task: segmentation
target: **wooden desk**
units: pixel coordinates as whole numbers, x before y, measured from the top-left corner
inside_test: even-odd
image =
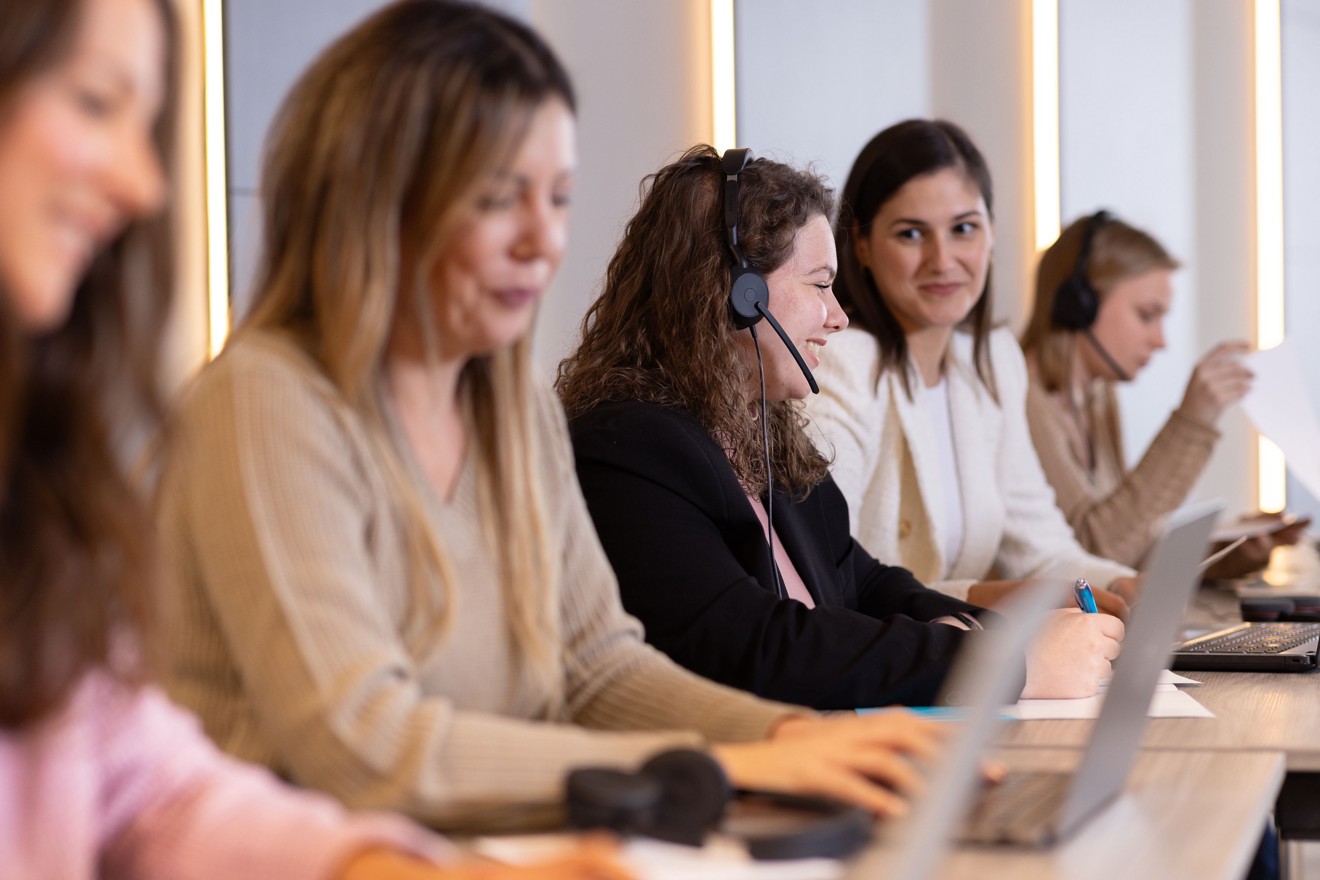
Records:
[[[1191,695],[1215,714],[1214,718],[1150,718],[1142,742],[1143,748],[1217,750],[1260,749],[1285,753],[1287,770],[1298,772],[1320,772],[1320,676],[1315,673],[1245,673],[1187,672],[1187,676],[1204,683],[1190,690]],[[997,740],[1002,745],[1046,747],[1076,747],[1084,745],[1094,722],[1089,720],[1006,721]]]
[[[1144,748],[1181,749],[1259,749],[1284,752],[1289,772],[1320,772],[1320,673],[1250,673],[1186,672],[1186,676],[1204,683],[1190,690],[1191,695],[1217,716],[1212,719],[1180,718],[1150,718],[1142,743]],[[1014,746],[1084,746],[1093,721],[1039,720],[1006,722],[997,742]],[[1224,626],[1239,621],[1235,595],[1220,591],[1202,590],[1186,617],[1189,626]]]
[[[1155,751],[1141,753],[1124,793],[1063,844],[1047,850],[992,847],[955,847],[933,876],[955,880],[1005,877],[1015,880],[1110,880],[1117,877],[1143,877],[1239,880],[1247,871],[1284,774],[1283,756],[1277,752],[1187,751]],[[1000,756],[1014,769],[1072,769],[1081,754],[1071,749],[1007,749]],[[889,877],[885,869],[900,841],[883,836],[861,857],[848,877]],[[895,826],[891,836],[901,835],[902,826]]]

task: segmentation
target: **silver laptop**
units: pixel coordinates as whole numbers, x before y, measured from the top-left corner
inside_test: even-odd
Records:
[[[1067,593],[1063,584],[1040,583],[1004,611],[1005,622],[960,659],[946,690],[951,700],[971,694],[976,698],[963,708],[959,730],[930,779],[926,795],[916,805],[911,819],[886,829],[881,838],[891,844],[875,846],[850,867],[848,878],[887,876],[922,879],[933,875],[953,836],[968,842],[1046,846],[1066,837],[1117,796],[1125,784],[1145,728],[1148,710],[1184,610],[1198,579],[1197,567],[1222,507],[1218,502],[1183,509],[1172,514],[1146,568],[1143,597],[1133,612],[1105,700],[1076,773],[1016,772],[995,786],[981,786],[979,766],[984,748],[999,724],[1001,706],[1015,700],[1021,657],[1049,608]],[[1006,805],[1021,791],[1028,791],[1041,806]]]
[[[1076,774],[1034,773],[1011,774],[1004,782],[987,789],[972,809],[963,839],[983,843],[1006,843],[1024,845],[1049,845],[1065,837],[1121,792],[1139,748],[1149,708],[1161,671],[1167,666],[1182,616],[1199,579],[1198,567],[1222,505],[1215,503],[1180,510],[1171,516],[1146,568],[1142,597],[1132,613],[1112,680]]]

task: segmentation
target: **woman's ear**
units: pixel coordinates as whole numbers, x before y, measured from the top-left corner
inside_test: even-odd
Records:
[[[862,235],[860,230],[857,226],[853,226],[850,230],[850,236],[853,242],[854,254],[861,266],[866,267],[869,262],[870,246],[869,237]]]

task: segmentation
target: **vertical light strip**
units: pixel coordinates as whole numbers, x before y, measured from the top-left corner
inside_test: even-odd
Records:
[[[736,130],[736,93],[734,0],[709,0],[710,10],[710,31],[711,49],[713,146],[720,152],[737,145]]]
[[[209,354],[213,358],[224,345],[229,329],[229,313],[228,240],[224,65],[223,0],[203,0],[204,125],[207,229],[207,288],[209,331]]]
[[[1261,349],[1274,347],[1284,339],[1284,228],[1282,118],[1281,21],[1279,0],[1253,0],[1254,157],[1255,193],[1256,344]],[[1260,436],[1258,464],[1258,506],[1265,511],[1281,511],[1286,505],[1286,474],[1283,456],[1277,445]]]
[[[1057,240],[1060,229],[1059,60],[1058,0],[1030,0],[1032,58],[1031,81],[1032,105],[1032,155],[1034,174],[1034,228],[1036,255]]]

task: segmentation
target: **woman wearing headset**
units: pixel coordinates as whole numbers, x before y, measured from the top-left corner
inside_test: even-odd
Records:
[[[1155,238],[1104,211],[1073,221],[1043,255],[1038,267],[1035,305],[1022,341],[1030,375],[1027,409],[1032,438],[1059,505],[1083,545],[1096,554],[1137,566],[1150,546],[1162,518],[1183,503],[1207,463],[1219,435],[1215,426],[1224,409],[1247,393],[1253,376],[1240,358],[1248,349],[1245,342],[1226,342],[1215,347],[1194,369],[1181,401],[1137,464],[1129,470],[1125,463],[1114,383],[1134,380],[1156,351],[1164,348],[1163,322],[1172,300],[1172,275],[1179,264]],[[1253,537],[1212,567],[1206,577],[1238,577],[1266,565],[1273,545],[1296,542],[1306,523],[1298,523],[1271,534]]]
[[[978,149],[960,128],[946,121],[910,120],[881,131],[865,146],[849,173],[835,230],[840,267],[835,289],[852,325],[837,336],[820,370],[821,395],[808,401],[808,413],[817,424],[822,451],[834,455],[833,471],[847,499],[857,540],[871,551],[906,566],[928,584],[989,606],[1029,577],[1048,574],[1070,580],[1083,576],[1095,586],[1127,591],[1133,584],[1131,568],[1083,551],[1059,511],[1032,448],[1025,415],[1026,371],[1018,344],[1006,330],[991,329],[990,259],[994,236],[992,188],[988,169]],[[1101,609],[1125,613],[1125,602],[1112,591],[1096,590]]]
[[[644,196],[608,268],[602,292],[584,322],[581,345],[560,367],[558,387],[569,413],[579,480],[628,610],[643,621],[648,639],[691,670],[760,695],[834,710],[892,702],[930,703],[978,612],[976,606],[923,587],[907,570],[879,563],[849,535],[847,508],[824,459],[808,438],[800,400],[810,394],[810,370],[847,323],[832,291],[837,262],[829,222],[834,200],[820,178],[781,164],[731,151],[723,159],[709,147],[697,147],[648,178]],[[1109,616],[1058,612],[1028,656],[1025,693],[1040,697],[1090,694],[1117,651],[1123,625]]]

